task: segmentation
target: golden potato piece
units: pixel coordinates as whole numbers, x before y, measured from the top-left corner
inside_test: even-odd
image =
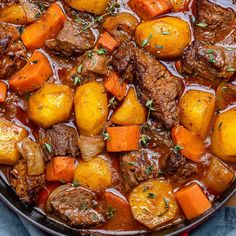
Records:
[[[57,123],[63,122],[68,120],[70,116],[73,103],[73,91],[69,87],[65,85],[61,85],[46,83],[43,87],[34,93],[29,99],[29,118],[33,121],[40,126],[44,128],[48,128]]]
[[[99,156],[92,159],[93,160],[87,161],[79,160],[78,165],[76,168],[74,176],[74,180],[78,181],[80,185],[90,188],[91,190],[100,191],[104,191],[104,190],[112,185],[112,175],[111,164],[108,159],[103,156]]]
[[[175,199],[173,192],[172,187],[167,181],[161,180],[149,180],[149,181],[142,183],[132,190],[129,197],[129,201],[134,218],[145,225],[151,229],[166,223],[175,219],[178,211],[178,206]]]
[[[202,91],[198,90],[189,90],[181,97],[179,105],[180,106],[181,116],[181,121],[184,126],[185,127],[190,131],[191,131],[197,135],[204,139],[205,138],[210,125],[211,120],[214,113],[215,103],[215,95],[209,92]]]
[[[76,121],[82,135],[95,135],[99,134],[102,130],[105,124],[108,114],[108,104],[107,95],[105,90],[102,84],[97,82],[89,82],[89,83],[79,86],[76,91],[75,98],[74,102],[75,106]]]
[[[143,22],[137,26],[135,33],[135,39],[137,43],[140,47],[144,47],[148,52],[153,53],[156,57],[160,59],[169,58],[174,58],[180,56],[183,52],[183,50],[187,47],[191,40],[191,33],[189,25],[186,21],[176,17],[163,17],[155,20],[147,21]]]
[[[108,4],[109,0],[65,0],[65,2],[73,8],[80,11],[84,11],[98,15],[100,15],[104,13]]]
[[[231,108],[233,109],[228,110],[217,115],[214,124],[214,129],[212,137],[212,150],[215,155],[219,157],[223,160],[228,161],[234,163],[236,163],[236,144],[235,140],[236,134],[236,108]]]
[[[20,141],[28,135],[27,131],[23,128],[13,124],[13,123],[3,118],[0,118],[0,164],[13,165],[18,161],[20,157],[20,153],[17,149],[16,143]]]
[[[143,105],[139,102],[135,92],[134,89],[135,88],[130,88],[128,93],[124,100],[124,101],[120,107],[116,110],[115,111],[111,117],[111,121],[115,124],[122,125],[136,125],[143,124],[146,120],[146,111]]]

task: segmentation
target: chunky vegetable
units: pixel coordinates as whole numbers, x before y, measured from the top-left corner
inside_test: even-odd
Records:
[[[210,123],[212,119],[213,113],[214,115],[215,101],[215,96],[214,94],[203,91],[197,90],[188,90],[181,98],[179,103],[181,112],[181,121],[184,127],[185,127],[190,131],[191,131],[197,135],[204,139],[206,136],[209,129]]]
[[[46,166],[46,179],[49,181],[53,181],[70,182],[73,180],[75,168],[75,158],[70,157],[66,156],[56,156],[58,157],[54,157]]]
[[[47,39],[50,39],[56,36],[61,29],[66,19],[66,17],[58,3],[53,3],[49,8],[44,15],[40,17],[40,19],[25,28],[21,36],[21,38],[25,46],[29,49],[34,49],[42,47]]]
[[[235,141],[236,131],[236,108],[231,108],[233,109],[228,110],[217,115],[214,124],[214,129],[212,137],[212,150],[215,155],[226,161],[233,162],[231,163],[236,163],[236,145]]]
[[[178,211],[178,207],[174,197],[172,186],[167,181],[161,180],[149,180],[149,181],[142,183],[132,190],[129,197],[129,201],[133,214],[134,218],[145,225],[151,229],[168,222],[173,221],[176,217]]]
[[[1,103],[5,102],[7,95],[7,86],[4,82],[0,81],[0,103]]]
[[[108,104],[107,95],[104,88],[102,84],[97,82],[89,82],[89,83],[79,86],[76,91],[74,104],[75,104],[76,121],[82,135],[95,135],[99,134],[102,130],[105,124],[108,113]]]
[[[105,12],[107,5],[108,7],[109,0],[101,0],[97,1],[91,0],[65,0],[65,2],[71,6],[71,7],[76,9],[76,10],[89,12],[94,14],[99,15],[103,14]]]
[[[195,135],[186,129],[182,126],[176,126],[178,127],[173,127],[171,132],[172,140],[173,138],[175,144],[178,145],[179,148],[182,154],[187,158],[195,162],[200,162],[201,160],[202,155],[206,152],[204,144],[202,140],[200,139]]]
[[[79,160],[78,165],[76,168],[74,176],[74,181],[76,181],[81,185],[89,188],[96,191],[104,191],[104,190],[112,185],[112,178],[111,165],[108,159],[102,156],[98,156],[100,157],[93,158],[92,160],[86,162],[82,160]]]
[[[212,157],[210,164],[210,165],[207,171],[206,176],[204,176],[203,181],[204,185],[212,192],[216,194],[219,194],[225,191],[230,185],[235,177],[235,175],[233,171],[232,171],[216,157]]]
[[[172,58],[177,57],[182,55],[184,49],[187,47],[191,40],[191,32],[188,23],[183,20],[176,17],[163,17],[158,19],[144,22],[138,25],[135,32],[135,39],[137,43],[140,47],[144,47],[148,52],[153,53],[156,57],[160,59],[167,58]]]
[[[45,169],[45,167],[42,150],[41,150],[39,145],[28,138],[24,138],[19,142],[17,144],[17,149],[26,160],[27,164],[27,173],[32,176],[33,175],[39,175],[43,173]]]
[[[29,99],[29,118],[33,121],[40,126],[44,128],[48,128],[57,123],[63,122],[69,119],[73,103],[73,92],[69,87],[65,85],[61,85],[46,83],[43,87],[34,93]]]
[[[119,45],[119,42],[110,35],[109,33],[105,32],[103,32],[98,41],[98,45],[99,45],[103,48],[110,52],[114,51]]]
[[[27,131],[23,128],[18,126],[7,120],[3,118],[0,118],[0,164],[13,165],[17,162],[20,157],[20,153],[17,149],[16,144],[28,135]]]
[[[142,104],[139,102],[136,94],[134,88],[130,88],[128,93],[123,103],[112,115],[110,119],[113,123],[120,125],[136,125],[143,124],[146,120],[146,111]]]
[[[106,89],[108,91],[113,95],[120,101],[125,97],[127,89],[127,84],[125,82],[121,81],[121,79],[117,73],[115,72],[110,72],[108,76],[107,77],[104,82],[104,86]]]
[[[127,151],[138,150],[139,148],[140,130],[140,126],[136,125],[131,126],[111,127],[106,128],[107,136],[106,148],[108,152],[116,152]]]
[[[80,136],[78,139],[78,144],[83,160],[88,161],[95,157],[100,153],[102,152],[105,146],[105,142],[103,137],[101,136],[94,136],[90,137],[88,136],[80,135]]]
[[[192,219],[198,216],[199,216],[212,207],[211,203],[205,195],[199,185],[195,183],[181,189],[175,193],[175,196],[183,211],[187,219]]]
[[[40,88],[47,79],[52,76],[53,72],[50,64],[48,60],[44,54],[39,51],[35,51],[25,66],[19,71],[13,75],[9,81],[11,88],[18,92],[18,93],[23,94],[34,90]]]
[[[171,1],[169,0],[155,0],[157,1],[149,0],[130,0],[128,3],[128,4],[133,11],[143,19],[146,20],[151,19],[155,17],[159,16],[163,14],[171,12],[173,6]]]

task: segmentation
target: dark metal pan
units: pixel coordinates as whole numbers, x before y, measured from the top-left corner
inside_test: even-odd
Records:
[[[0,199],[12,210],[19,215],[23,217],[37,227],[53,235],[68,235],[72,236],[85,235],[151,235],[160,236],[167,235],[171,236],[176,235],[183,232],[188,231],[196,227],[205,221],[210,217],[233,196],[236,192],[236,180],[228,190],[224,192],[222,196],[214,202],[213,207],[203,215],[191,221],[186,221],[182,223],[161,231],[154,231],[146,233],[139,231],[131,231],[121,232],[109,231],[89,230],[75,229],[49,219],[46,215],[35,209],[31,207],[28,207],[21,202],[15,193],[12,189],[7,183],[3,175],[0,175]]]

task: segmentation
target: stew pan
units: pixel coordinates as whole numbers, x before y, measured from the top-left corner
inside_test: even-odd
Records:
[[[230,188],[224,192],[222,196],[213,203],[213,207],[203,215],[191,221],[186,221],[179,224],[163,230],[146,232],[140,231],[129,231],[121,232],[94,230],[75,229],[50,219],[44,214],[38,210],[32,207],[28,207],[22,203],[7,182],[3,174],[0,171],[0,199],[12,210],[16,213],[21,216],[40,229],[53,235],[68,235],[72,236],[85,235],[146,235],[160,236],[167,235],[171,236],[188,231],[196,227],[205,221],[210,217],[222,206],[236,193],[236,181],[232,184]]]

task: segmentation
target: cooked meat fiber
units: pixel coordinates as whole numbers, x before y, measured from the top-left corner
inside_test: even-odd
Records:
[[[12,171],[10,173],[9,179],[11,185],[20,199],[24,202],[28,204],[34,204],[36,200],[37,195],[41,187],[43,187],[45,183],[45,175],[43,174],[32,176],[28,175],[27,168],[27,164],[25,159],[21,159],[14,167]]]
[[[62,29],[59,33],[56,39],[47,40],[46,42],[46,46],[54,51],[68,56],[73,54],[74,53],[82,53],[87,50],[92,48],[94,44],[95,38],[91,30],[89,29],[80,33],[79,33],[83,28],[84,27],[80,24],[75,23],[70,21],[66,21]]]
[[[58,188],[52,192],[47,202],[47,206],[46,207],[48,211],[60,218],[70,225],[80,227],[88,227],[97,226],[105,222],[102,211],[98,205],[96,197],[94,193],[87,189],[82,187],[76,187],[69,185],[63,185]]]
[[[182,94],[183,88],[182,83],[180,79],[172,75],[162,64],[152,57],[141,50],[135,47],[131,44],[122,46],[118,49],[113,58],[112,63],[116,70],[120,72],[125,72],[127,68],[134,74],[139,88],[141,99],[145,105],[148,100],[152,100],[153,102],[152,108],[156,109],[152,113],[157,119],[163,122],[168,129],[175,125],[179,123],[179,118],[180,114],[178,106],[178,97]],[[130,66],[132,66],[132,70],[130,70]]]
[[[0,23],[0,55],[1,59],[0,64],[0,79],[5,79],[17,70],[18,70],[26,64],[26,53],[23,46],[18,40],[20,36],[20,35],[15,26],[3,23]]]
[[[232,68],[236,68],[236,50],[235,46],[236,42],[236,12],[229,8],[227,9],[206,0],[197,0],[197,19],[194,28],[195,40],[183,54],[183,71],[189,74],[199,75],[200,77],[218,82],[218,79],[223,79],[227,80],[231,78],[233,74]]]
[[[79,149],[77,143],[78,136],[76,131],[75,129],[64,124],[59,124],[55,125],[50,129],[43,131],[42,129],[39,133],[39,142],[42,149],[44,153],[45,161],[49,160],[54,156],[70,156],[74,157],[78,155],[79,153]]]

